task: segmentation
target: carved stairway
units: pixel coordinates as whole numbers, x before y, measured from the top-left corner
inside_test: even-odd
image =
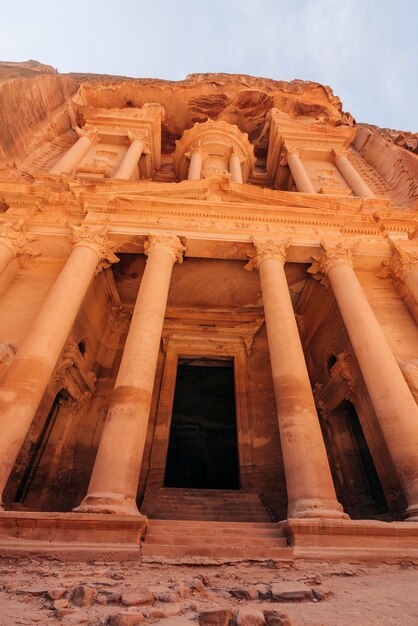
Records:
[[[272,522],[263,523],[194,521],[178,520],[167,520],[151,519],[149,523],[144,541],[141,547],[141,556],[144,561],[150,561],[157,560],[161,557],[179,560],[186,560],[190,557],[195,557],[221,559],[240,559],[263,560],[291,558],[292,551],[277,524]]]
[[[151,519],[232,522],[270,522],[271,518],[261,502],[258,494],[236,490],[189,489],[163,488],[157,491],[146,494],[141,507],[141,512]]]

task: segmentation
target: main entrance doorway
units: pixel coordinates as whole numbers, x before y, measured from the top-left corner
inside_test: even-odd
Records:
[[[239,473],[233,360],[213,360],[197,358],[179,359],[178,366],[165,475],[164,486],[174,488],[213,489],[239,489]]]

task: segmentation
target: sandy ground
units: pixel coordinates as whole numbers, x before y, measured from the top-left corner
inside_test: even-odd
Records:
[[[206,565],[180,565],[102,562],[68,563],[45,559],[18,559],[2,558],[0,562],[0,626],[35,624],[84,624],[95,626],[111,623],[110,616],[120,613],[129,615],[142,613],[145,617],[144,624],[161,622],[161,626],[177,626],[198,624],[200,612],[220,608],[229,609],[235,613],[244,607],[258,610],[275,610],[287,614],[292,626],[418,626],[418,562],[404,560],[396,563],[326,562],[300,560],[275,564],[271,562]],[[298,602],[279,602],[268,599],[238,599],[230,594],[231,590],[241,590],[244,595],[268,595],[272,585],[290,586],[296,589],[315,590],[314,599]],[[146,587],[155,598],[151,605],[130,606],[139,590]],[[88,606],[75,606],[73,589],[84,585],[89,587],[85,602]],[[50,596],[64,594],[55,604]],[[121,603],[120,594],[124,594],[125,606]]]

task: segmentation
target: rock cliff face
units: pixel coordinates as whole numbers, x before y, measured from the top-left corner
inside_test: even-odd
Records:
[[[220,120],[235,124],[248,135],[259,163],[262,167],[267,153],[271,109],[276,108],[294,119],[332,126],[346,125],[355,126],[356,122],[351,114],[343,112],[341,100],[329,88],[313,82],[297,80],[287,82],[241,75],[217,74],[193,74],[181,81],[172,81],[86,74],[60,74],[52,67],[33,61],[22,63],[0,63],[0,168],[18,166],[34,150],[70,129],[76,121],[78,105],[97,108],[111,108],[140,107],[147,102],[158,102],[165,108],[165,117],[162,127],[162,154],[169,155],[173,153],[176,140],[195,123],[209,119]],[[402,209],[414,209],[418,196],[416,179],[418,170],[418,136],[411,133],[385,130],[359,123],[355,146],[364,160],[376,170],[393,191]]]

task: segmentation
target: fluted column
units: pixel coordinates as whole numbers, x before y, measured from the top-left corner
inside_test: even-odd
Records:
[[[229,169],[231,176],[231,181],[237,183],[243,183],[243,180],[241,164],[241,158],[236,152],[232,151],[229,160]]]
[[[418,408],[390,347],[352,267],[352,251],[341,244],[332,245],[322,242],[323,252],[309,272],[314,273],[319,270],[326,274],[336,300],[360,368],[384,438],[404,491],[408,505],[405,516],[409,520],[418,521]]]
[[[314,194],[316,193],[315,189],[311,180],[309,177],[301,160],[297,149],[293,147],[287,146],[286,149],[287,162],[293,177],[294,181],[299,192]]]
[[[144,138],[140,135],[129,132],[128,136],[131,142],[130,145],[113,177],[114,179],[125,180],[130,180],[132,177],[138,165],[139,160],[144,150]]]
[[[188,180],[200,180],[203,166],[203,152],[200,146],[187,155],[189,157],[190,161],[188,175]]]
[[[15,461],[49,381],[87,290],[97,270],[98,264],[104,259],[110,263],[117,260],[107,239],[107,228],[91,231],[84,225],[80,227],[72,227],[75,245],[71,254],[25,336],[1,381],[0,388],[0,493],[2,493]]]
[[[345,180],[356,196],[361,197],[366,197],[375,198],[374,194],[358,172],[351,163],[348,158],[346,152],[339,150],[334,150],[335,160],[336,165]]]
[[[50,174],[54,174],[71,173],[77,166],[88,152],[94,143],[98,142],[97,130],[76,129],[79,136],[78,140],[49,171]]]
[[[35,249],[31,244],[32,242],[36,241],[36,237],[26,232],[26,223],[24,219],[20,219],[12,224],[5,230],[0,233],[0,274],[4,271],[12,259],[13,259],[17,256],[26,254],[32,256],[37,256],[41,253]]]
[[[260,277],[277,412],[288,497],[288,517],[325,518],[340,518],[347,517],[337,500],[329,466],[326,451],[316,410],[284,269],[285,256],[289,243],[279,243],[254,241],[256,252],[246,269],[257,266]]]
[[[148,257],[137,298],[127,338],[106,421],[101,438],[87,494],[80,506],[74,510],[82,512],[129,514],[138,514],[136,498],[143,453],[145,443],[158,356],[172,271],[175,261],[181,262],[184,249],[178,237],[171,235],[151,235],[145,245],[144,250]]]

